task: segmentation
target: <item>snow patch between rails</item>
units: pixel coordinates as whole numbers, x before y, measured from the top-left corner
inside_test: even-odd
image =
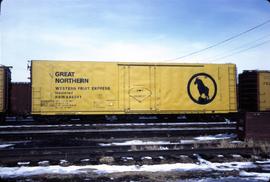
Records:
[[[202,158],[198,155],[194,155],[198,157],[199,164],[203,165],[207,165],[210,169],[217,171],[230,171],[242,169],[249,168],[254,168],[258,167],[252,162],[231,162],[217,163],[213,163]]]
[[[117,146],[134,145],[158,145],[175,144],[190,144],[195,143],[199,141],[205,141],[220,140],[233,139],[237,137],[235,134],[218,134],[216,135],[211,135],[196,137],[192,139],[187,139],[179,140],[179,142],[161,141],[147,141],[137,140],[133,140],[122,142],[104,143],[99,143],[100,146],[113,146],[113,145]]]
[[[197,137],[193,138],[196,140],[203,141],[215,140],[219,140],[230,139],[238,137],[234,134],[218,134],[216,135],[210,135]]]
[[[247,177],[252,177],[258,180],[262,180],[266,181],[270,180],[270,173],[262,173],[252,172],[240,171],[240,176]]]
[[[12,146],[14,146],[14,144],[0,144],[0,150],[2,148],[6,148]]]
[[[246,169],[254,168],[258,167],[256,165],[250,162],[240,162],[218,163],[213,163],[203,159],[198,156],[198,163],[180,163],[170,164],[148,165],[139,166],[137,165],[108,165],[104,164],[100,165],[73,166],[64,167],[57,165],[52,166],[24,167],[26,166],[18,167],[0,167],[0,177],[5,178],[9,177],[9,178],[21,176],[29,176],[47,174],[75,174],[86,173],[93,172],[91,173],[101,174],[121,172],[142,172],[140,171],[149,172],[161,172],[176,171],[180,172],[193,171],[205,171],[209,172],[214,171],[231,171],[236,170],[238,171]],[[243,172],[242,172],[242,175],[248,174]]]
[[[129,145],[157,145],[168,144],[172,144],[168,141],[149,141],[135,140],[131,140],[129,141],[121,142],[105,143],[101,143],[98,145],[103,146],[109,146],[116,145],[120,146]]]

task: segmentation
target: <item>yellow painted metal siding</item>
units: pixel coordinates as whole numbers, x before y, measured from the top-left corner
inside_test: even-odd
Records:
[[[32,114],[111,114],[142,113],[150,114],[173,113],[219,113],[236,112],[237,105],[236,100],[236,68],[234,64],[184,64],[124,63],[84,62],[50,61],[32,61]]]
[[[5,88],[5,82],[4,84],[5,80],[5,71],[3,67],[0,67],[0,112],[4,112],[5,110],[5,100],[4,96]]]
[[[118,90],[118,68],[116,64],[85,62],[59,62],[41,61],[43,62],[33,61],[32,64],[32,110],[33,114],[80,114],[106,112],[117,111],[119,107]]]
[[[259,110],[262,111],[270,111],[270,72],[259,72],[259,100],[258,98],[259,106]]]
[[[173,113],[184,112],[192,113],[203,112],[232,112],[236,111],[236,100],[235,77],[235,72],[230,76],[229,68],[236,68],[232,65],[211,65],[200,65],[178,66],[168,66],[164,67],[162,66],[157,68],[158,77],[158,81],[157,85],[159,94],[159,103],[158,110],[163,111],[168,111]],[[195,83],[196,79],[201,80],[207,89],[200,94],[199,85]],[[208,100],[207,98],[204,92],[208,92]],[[234,77],[234,80],[230,81],[231,77]]]

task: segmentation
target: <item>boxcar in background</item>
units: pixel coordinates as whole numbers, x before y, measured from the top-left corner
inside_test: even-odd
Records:
[[[261,111],[270,111],[270,71],[263,71],[254,70],[250,71],[243,71],[243,73],[239,74],[239,109],[242,111],[254,111],[252,112]]]
[[[28,82],[13,82],[12,84],[11,82],[10,95],[10,100],[9,115],[14,116],[21,116],[25,117],[30,115],[31,113],[31,84]]]
[[[4,121],[5,117],[5,116],[7,113],[9,105],[9,93],[11,78],[11,74],[10,69],[9,67],[1,66],[0,67],[0,121]]]
[[[170,64],[148,63],[128,63],[106,62],[54,61],[32,61],[31,71],[32,89],[32,114],[37,115],[82,115],[123,114],[165,114],[228,113],[237,111],[236,84],[236,66],[233,64]]]

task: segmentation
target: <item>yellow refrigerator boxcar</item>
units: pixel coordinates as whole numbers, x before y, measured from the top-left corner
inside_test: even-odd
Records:
[[[152,63],[134,63],[100,62],[68,61],[42,61],[34,60],[32,64],[32,114],[39,115],[80,115],[103,114],[173,114],[196,113],[223,113],[236,112],[237,108],[236,87],[236,66],[233,64],[174,64]]]
[[[242,111],[255,112],[262,111],[262,112],[266,111],[270,111],[270,71],[262,70],[244,70],[243,73],[239,74],[239,109]]]
[[[259,92],[258,99],[258,110],[261,111],[270,111],[270,71],[259,71],[258,74],[258,83],[259,81],[258,88]]]
[[[0,113],[4,113],[5,111],[5,71],[4,67],[0,67]]]
[[[8,109],[9,87],[9,85],[11,81],[11,75],[9,67],[4,66],[0,66],[0,119],[1,121],[4,120],[5,115]]]

